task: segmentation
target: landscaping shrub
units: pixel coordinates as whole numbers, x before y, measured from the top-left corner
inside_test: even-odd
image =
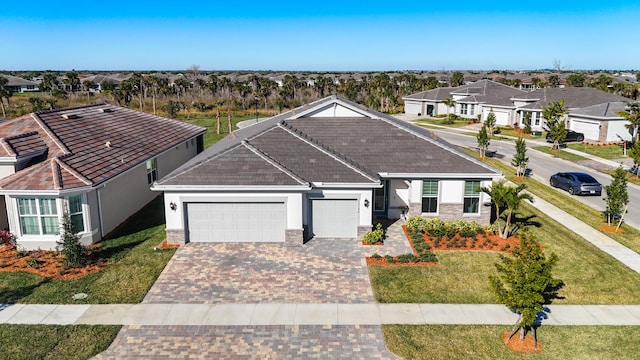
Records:
[[[4,230],[0,230],[0,246],[5,246],[16,247],[16,239],[15,235],[14,235],[8,231]]]
[[[75,231],[74,226],[71,220],[69,213],[65,211],[63,215],[61,240],[56,243],[62,247],[61,252],[64,256],[63,261],[65,267],[72,268],[81,267],[87,264],[88,260],[88,254],[87,250],[79,241],[79,237]]]
[[[384,230],[382,228],[382,223],[377,223],[374,230],[367,232],[364,236],[364,240],[363,240],[365,244],[370,245],[383,241],[384,234]]]

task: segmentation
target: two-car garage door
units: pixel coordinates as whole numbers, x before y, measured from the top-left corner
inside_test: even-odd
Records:
[[[193,242],[283,242],[285,238],[286,218],[286,207],[284,202],[210,202],[206,203],[186,203],[187,217],[188,241]]]

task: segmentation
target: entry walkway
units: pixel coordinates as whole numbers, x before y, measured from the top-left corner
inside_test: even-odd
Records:
[[[309,326],[315,325],[332,326],[374,325],[391,324],[512,325],[517,319],[517,315],[507,310],[505,306],[494,304],[299,304],[259,304],[123,304],[101,305],[34,305],[17,304],[0,306],[0,323],[11,324],[52,324],[69,325],[73,324],[108,325],[151,325],[174,326],[186,325],[211,326],[251,326],[274,325]],[[549,325],[640,325],[640,305],[549,305],[545,309],[542,324]]]

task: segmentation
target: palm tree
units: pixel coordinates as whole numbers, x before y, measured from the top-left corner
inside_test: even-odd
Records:
[[[502,233],[502,228],[500,224],[500,220],[501,216],[505,203],[505,195],[508,190],[507,186],[505,186],[505,180],[501,180],[493,183],[490,187],[481,187],[481,191],[489,195],[494,206],[495,209],[496,223],[498,235]]]
[[[617,113],[624,118],[630,122],[626,126],[633,131],[633,137],[634,135],[633,142],[636,143],[640,137],[638,133],[640,129],[640,102],[631,102],[627,104],[627,110],[619,112]]]
[[[447,107],[447,119],[446,121],[448,125],[450,123],[449,116],[450,108],[455,106],[456,102],[455,100],[451,98],[446,98],[448,99],[444,99],[443,102]]]
[[[505,192],[503,199],[505,208],[506,216],[506,222],[505,226],[504,231],[501,235],[502,238],[507,239],[510,233],[509,229],[514,213],[516,212],[523,200],[528,200],[533,203],[533,198],[531,194],[523,191],[526,187],[526,184],[521,184],[516,187],[509,186]]]

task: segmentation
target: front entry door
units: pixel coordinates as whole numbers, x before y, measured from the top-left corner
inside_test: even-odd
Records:
[[[388,208],[388,180],[382,181],[383,187],[379,188],[373,188],[373,214],[379,216],[387,216]]]

